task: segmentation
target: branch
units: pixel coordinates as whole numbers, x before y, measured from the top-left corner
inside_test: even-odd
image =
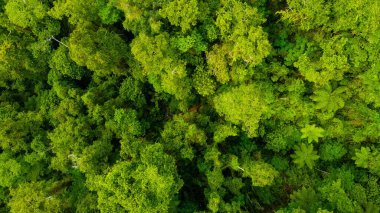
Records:
[[[51,41],[51,39],[52,39],[61,44],[68,48],[69,48],[67,45],[57,39],[53,36],[52,36],[46,40]]]

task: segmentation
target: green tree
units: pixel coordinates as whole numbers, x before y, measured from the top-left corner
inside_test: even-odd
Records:
[[[303,143],[299,146],[295,146],[294,151],[296,152],[295,153],[291,155],[295,164],[300,168],[303,168],[306,164],[307,166],[307,167],[311,169],[314,167],[315,163],[315,161],[319,159],[319,155],[318,157],[317,153],[318,152],[313,150],[313,146],[312,144],[308,145]]]
[[[322,160],[329,161],[335,161],[341,159],[347,152],[347,150],[343,144],[338,141],[333,141],[329,143],[323,143],[320,148],[320,156]]]
[[[344,190],[341,186],[341,181],[339,178],[338,180],[331,183],[329,183],[319,188],[320,191],[323,198],[330,202],[338,211],[343,212],[354,212],[355,210],[355,205],[350,199]]]
[[[369,169],[370,172],[376,174],[380,174],[379,164],[380,162],[380,155],[377,149],[375,148],[372,149],[372,150],[368,147],[361,147],[360,151],[359,149],[356,150],[355,155],[352,159],[355,160],[355,164],[359,167],[365,168]]]
[[[226,120],[236,124],[242,125],[244,130],[245,130],[251,138],[257,136],[257,130],[261,119],[266,117],[270,112],[270,105],[272,97],[269,90],[264,92],[258,85],[250,84],[247,85],[242,85],[238,87],[231,88],[231,89],[216,96],[213,101],[214,101],[215,109],[221,116],[225,116]]]
[[[319,197],[316,192],[312,188],[308,188],[302,187],[302,188],[292,193],[290,196],[291,199],[293,204],[298,207],[308,212],[314,212],[321,204],[319,201]]]
[[[125,70],[124,65],[128,52],[128,47],[120,36],[113,32],[111,32],[104,28],[95,29],[97,27],[87,22],[77,26],[70,36],[68,45],[71,59],[80,66],[85,66],[96,73],[96,74],[101,76],[114,74],[117,75],[125,75],[127,71]]]
[[[163,18],[168,18],[168,19],[172,25],[181,27],[182,32],[186,32],[187,31],[193,26],[197,23],[197,21],[199,14],[198,5],[198,1],[196,0],[184,1],[186,0],[173,0],[163,6],[159,13]]]
[[[270,185],[274,182],[274,180],[279,174],[271,165],[262,161],[258,161],[254,162],[250,161],[248,161],[242,164],[243,172],[243,177],[247,177],[251,178],[253,186],[257,186],[262,187]]]
[[[306,138],[308,139],[308,143],[312,143],[313,141],[318,142],[320,137],[323,137],[324,130],[322,128],[318,127],[317,128],[314,124],[312,125],[307,125],[303,128],[301,130],[302,134],[301,138]]]
[[[164,153],[162,145],[159,144],[147,145],[141,152],[139,157],[131,161],[121,161],[114,165],[105,175],[97,176],[90,180],[91,184],[90,188],[97,191],[98,197],[98,208],[103,212],[119,212],[123,211],[146,212],[166,212],[170,209],[175,207],[176,203],[176,195],[183,184],[176,171],[174,158]]]
[[[18,212],[22,213],[37,212],[50,212],[48,213],[62,212],[64,211],[64,207],[62,202],[58,196],[48,192],[47,187],[49,187],[49,182],[42,181],[36,182],[26,183],[22,184],[16,188],[11,190],[11,194],[12,198],[10,200],[8,204],[10,208],[10,212],[14,212],[14,213]]]

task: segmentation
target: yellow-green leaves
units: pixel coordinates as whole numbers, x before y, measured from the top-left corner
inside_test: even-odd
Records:
[[[252,181],[252,185],[262,187],[267,186],[272,184],[274,180],[278,175],[278,172],[269,164],[262,161],[257,161],[253,162],[249,161],[245,164],[243,164],[242,168],[244,169],[243,173],[243,177],[250,177]]]
[[[280,13],[283,19],[288,21],[294,24],[302,30],[306,30],[307,31],[323,25],[329,21],[330,17],[329,18],[331,4],[327,3],[322,0],[308,0],[310,1],[302,0],[287,0],[288,5],[288,9],[285,11],[281,11]]]
[[[70,56],[79,66],[85,66],[96,73],[97,75],[101,76],[113,74],[120,75],[126,74],[124,63],[125,59],[126,61],[128,47],[120,36],[113,32],[111,32],[104,28],[96,29],[94,25],[87,23],[79,26],[74,30],[69,39],[69,44]]]
[[[143,32],[132,41],[131,46],[131,51],[137,61],[141,63],[143,70],[146,74],[152,73],[155,74],[159,74],[164,69],[169,66],[172,61],[172,59],[167,55],[171,52],[168,52],[169,46],[169,41],[168,34],[161,34],[154,37],[150,37]]]
[[[13,157],[10,153],[4,152],[0,154],[0,187],[10,187],[14,186],[21,177],[22,177],[23,169],[20,163],[15,159]]]
[[[274,180],[279,174],[273,167],[273,166],[261,160],[256,161],[254,160],[247,159],[247,158],[242,161],[244,161],[240,166],[238,159],[238,157],[234,155],[230,155],[228,159],[228,166],[233,170],[237,171],[242,174],[242,177],[247,177],[251,179],[252,183],[253,186],[257,186],[262,187],[267,186],[272,184]]]
[[[200,67],[196,69],[195,72],[192,77],[193,77],[193,85],[194,87],[200,95],[205,96],[212,95],[215,91],[216,87],[216,83],[209,72],[201,67]]]
[[[331,205],[335,207],[339,212],[354,212],[354,207],[353,203],[346,192],[345,191],[343,186],[342,185],[342,181],[341,179],[337,179],[337,180],[332,182],[328,182],[328,183],[319,188],[319,190],[321,193],[322,197],[329,201]]]
[[[265,57],[269,55],[271,47],[266,34],[260,26],[264,21],[257,9],[239,1],[227,0],[229,1],[223,1],[222,6],[217,13],[216,25],[219,29],[222,42],[213,46],[212,50],[207,53],[207,61],[209,68],[216,77],[219,82],[223,84],[228,82],[232,76],[233,81],[242,82],[249,77],[247,68],[256,66],[262,62]],[[229,69],[230,67],[234,68],[239,67],[239,70],[233,74]]]
[[[367,147],[361,147],[360,151],[359,149],[356,150],[355,155],[352,159],[355,160],[355,164],[359,167],[363,168],[367,168],[371,173],[379,175],[380,173],[380,155],[378,149],[374,148],[373,147],[371,151],[371,148]]]
[[[160,15],[165,18],[168,18],[170,22],[172,25],[181,27],[182,32],[184,32],[188,31],[191,27],[195,25],[197,21],[199,13],[198,6],[198,0],[172,0],[171,2],[163,6],[163,7],[159,12]]]
[[[361,147],[361,149],[360,150],[356,150],[355,157],[353,157],[353,160],[355,160],[355,164],[360,167],[364,168],[368,168],[369,164],[369,162],[372,152],[371,154],[371,149],[368,147]]]
[[[121,11],[116,9],[113,5],[109,3],[105,6],[102,7],[99,12],[99,16],[101,19],[103,23],[108,24],[112,24],[120,20],[121,16]]]
[[[186,63],[178,58],[174,51],[169,44],[169,35],[166,33],[152,37],[142,33],[131,42],[131,50],[134,57],[142,66],[143,68],[144,75],[147,75],[148,79],[153,85],[156,91],[159,92],[163,91],[175,96],[178,100],[182,100],[188,98],[191,89],[190,80],[187,76]]]
[[[9,20],[13,23],[19,26],[24,28],[31,27],[36,27],[39,23],[47,14],[47,6],[42,3],[41,1],[37,0],[30,0],[26,1],[22,0],[9,0],[5,7],[5,11],[8,16]]]
[[[315,163],[315,161],[319,159],[319,155],[318,157],[317,153],[318,152],[313,150],[313,146],[311,143],[310,145],[302,143],[300,146],[295,146],[294,151],[295,153],[290,156],[293,158],[293,162],[300,168],[302,168],[306,165],[307,167],[311,169],[314,167]]]
[[[5,6],[5,13],[8,17],[8,19],[12,24],[7,26],[6,22],[4,24],[12,30],[17,31],[31,35],[35,35],[39,39],[43,41],[52,37],[58,34],[60,30],[60,23],[48,16],[48,11],[49,9],[48,4],[43,1],[35,0],[26,1],[22,0],[9,0]],[[38,44],[33,44],[36,46]]]
[[[228,82],[230,79],[229,69],[228,62],[228,58],[227,54],[230,48],[230,46],[226,44],[219,45],[217,44],[215,45],[214,45],[211,51],[207,52],[207,61],[208,67],[213,75],[215,76],[218,81],[219,82],[223,84]]]
[[[342,93],[343,93],[348,89],[345,87],[340,87],[332,91],[330,84],[323,89],[319,89],[315,91],[313,96],[311,96],[311,99],[316,102],[316,109],[321,109],[321,110],[329,113],[333,113],[340,109],[344,107],[344,100],[342,97]]]
[[[42,212],[57,213],[62,212],[65,207],[61,200],[60,200],[58,196],[48,192],[48,184],[44,181],[39,182],[33,182],[20,184],[17,188],[13,188],[11,191],[12,198],[9,202],[10,212],[13,213],[21,213],[38,212]]]
[[[216,126],[216,131],[215,129],[213,140],[217,143],[223,142],[227,137],[233,136],[237,136],[238,134],[238,129],[234,126],[230,124],[226,124],[224,125],[220,125]]]
[[[176,197],[179,190],[183,184],[177,173],[177,171],[174,158],[164,152],[162,144],[157,144],[147,145],[142,150],[141,148],[139,157],[128,161],[121,161],[117,163],[104,175],[98,176],[92,179],[91,190],[97,191],[98,197],[98,208],[104,212],[121,212],[125,211],[138,213],[153,212],[168,212],[169,208],[176,208]]]
[[[72,61],[69,55],[69,53],[68,48],[64,46],[61,46],[56,50],[52,53],[51,61],[50,59],[49,63],[50,67],[56,71],[61,75],[69,77],[75,79],[80,80],[84,74],[85,72],[84,68],[80,67]]]
[[[57,19],[62,19],[66,16],[71,24],[78,24],[90,21],[91,22],[101,21],[98,15],[99,10],[106,8],[105,0],[90,1],[84,0],[61,0],[59,1],[54,1],[54,5],[49,12],[49,15]]]
[[[116,109],[114,115],[113,119],[111,120],[106,123],[106,127],[114,131],[116,135],[120,138],[124,137],[137,136],[142,134],[143,133],[143,129],[139,121],[138,120],[136,111],[131,109]]]
[[[220,94],[214,98],[214,103],[216,111],[221,115],[224,116],[226,120],[231,122],[235,124],[241,124],[249,136],[249,137],[253,137],[257,136],[257,130],[260,121],[263,116],[269,111],[269,107],[263,98],[263,94],[258,87],[252,84],[244,85],[230,89],[230,90]]]
[[[379,74],[380,64],[376,64],[374,63],[371,68],[358,76],[359,81],[360,83],[357,87],[359,97],[369,104],[372,103],[378,108],[380,107],[380,76]]]
[[[222,7],[217,11],[217,15],[216,24],[219,27],[222,38],[227,40],[236,38],[240,36],[248,36],[251,29],[255,29],[255,26],[258,26],[264,22],[264,20],[261,16],[258,11],[256,7],[251,7],[249,4],[234,0],[227,0],[222,2]]]
[[[195,145],[200,146],[204,146],[206,142],[206,137],[205,133],[194,124],[186,122],[185,118],[179,116],[175,116],[173,121],[167,122],[161,134],[162,139],[162,143],[165,149],[176,153],[175,156],[179,156],[181,158],[193,160],[195,154],[194,147]]]
[[[303,128],[301,129],[302,135],[301,137],[302,139],[307,138],[309,143],[314,142],[312,141],[319,142],[319,138],[323,137],[324,130],[322,128],[318,127],[317,128],[314,124],[312,125],[307,125]]]

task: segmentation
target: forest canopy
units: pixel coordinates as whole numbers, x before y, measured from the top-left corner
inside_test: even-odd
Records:
[[[379,213],[380,206],[380,1],[373,0],[0,0],[0,212],[23,213],[97,212],[112,213],[128,212],[145,213],[163,212],[198,213],[208,212],[345,213]]]

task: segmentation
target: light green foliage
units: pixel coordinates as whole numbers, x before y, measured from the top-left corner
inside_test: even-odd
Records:
[[[322,25],[326,24],[329,20],[330,9],[331,5],[330,3],[326,4],[323,0],[313,0],[309,1],[297,0],[287,0],[289,9],[281,12],[282,18],[292,23],[294,23],[302,30],[310,30],[314,28],[320,27]]]
[[[163,6],[159,13],[161,16],[168,19],[172,25],[181,27],[182,32],[184,32],[188,31],[191,27],[195,25],[197,21],[199,13],[198,6],[198,1],[196,0],[188,0],[190,1],[182,0],[173,0],[167,4]]]
[[[217,44],[213,46],[212,50],[207,53],[207,60],[208,66],[212,73],[221,84],[226,83],[231,80],[230,79],[230,75],[228,72],[228,60],[226,54],[227,54],[230,47],[226,44],[220,45]]]
[[[100,17],[103,23],[108,24],[112,24],[120,20],[121,16],[121,11],[117,10],[114,6],[109,3],[106,6],[101,9],[100,9],[99,13],[99,17]]]
[[[368,140],[373,142],[378,140],[380,138],[380,134],[379,130],[380,126],[380,113],[374,110],[363,104],[357,104],[359,105],[350,106],[346,112],[351,114],[346,114],[351,125],[354,130],[352,138],[354,142],[363,142]]]
[[[231,79],[242,81],[249,77],[250,73],[246,69],[246,67],[252,67],[261,63],[265,57],[269,55],[271,47],[266,34],[260,25],[264,20],[258,12],[256,8],[249,6],[248,4],[237,1],[231,1],[227,0],[222,2],[222,7],[217,12],[216,24],[219,29],[223,43],[214,45],[211,51],[207,52],[207,61],[210,69],[220,83],[225,83]],[[242,64],[234,74],[229,74],[229,66],[233,67],[238,66],[241,62]]]
[[[376,35],[380,27],[379,22],[380,19],[376,12],[380,9],[380,5],[377,1],[373,2],[368,0],[354,1],[355,0],[344,1],[340,0],[334,2],[334,6],[332,7],[332,11],[335,15],[335,22],[334,27],[338,30],[353,30],[354,33],[357,33],[361,36],[369,40],[369,41],[373,41],[377,38],[378,40],[378,35]],[[349,13],[346,12],[349,11]]]
[[[137,116],[136,111],[130,109],[124,110],[126,109],[116,109],[114,115],[113,120],[111,120],[106,123],[106,127],[110,128],[118,137],[123,138],[121,137],[136,136],[141,135],[143,132],[142,126],[138,120]]]
[[[240,194],[240,190],[244,187],[244,184],[241,178],[229,178],[225,180],[224,184],[232,193],[237,195]]]
[[[114,165],[108,173],[100,177],[95,177],[90,187],[97,191],[98,197],[98,208],[103,212],[118,212],[122,211],[145,212],[167,212],[172,207],[175,197],[182,185],[182,183],[177,174],[175,164],[173,157],[164,153],[162,145],[158,144],[145,146],[140,155],[140,157],[131,161],[121,161]]]
[[[212,78],[211,74],[202,68],[197,68],[195,72],[192,77],[193,79],[194,88],[195,88],[200,95],[205,96],[212,95],[215,91],[216,87],[216,83],[214,79]]]
[[[127,46],[120,36],[103,28],[99,28],[98,30],[94,29],[94,26],[88,23],[84,23],[86,24],[80,25],[74,30],[69,39],[69,44],[70,56],[79,66],[85,66],[91,70],[95,71],[96,75],[107,75],[112,74],[121,75],[126,73],[123,67],[123,63],[127,56]]]
[[[334,212],[323,209],[319,208],[317,212],[318,213],[332,213]]]
[[[257,131],[259,123],[261,118],[266,116],[265,114],[270,110],[268,104],[269,98],[263,95],[271,95],[265,93],[261,91],[259,87],[253,84],[244,85],[230,89],[230,90],[220,94],[214,98],[215,109],[220,115],[225,116],[227,120],[235,124],[241,124],[250,137],[254,137],[257,136]]]
[[[222,1],[222,6],[217,13],[216,25],[220,28],[221,37],[226,40],[227,43],[231,45],[229,56],[231,62],[235,62],[237,60],[241,60],[253,66],[258,64],[269,54],[270,46],[265,34],[259,25],[264,21],[258,12],[256,8],[252,7],[247,4],[237,1],[225,0],[227,1]]]
[[[380,160],[380,155],[378,149],[374,148],[372,150],[368,147],[361,147],[361,149],[359,150],[357,149],[353,158],[354,161],[355,159],[355,164],[359,167],[365,168],[369,169],[370,172],[379,175],[380,173],[380,166],[379,168]]]
[[[186,52],[190,50],[195,50],[196,54],[197,53],[203,52],[207,50],[207,45],[203,40],[202,36],[196,31],[192,31],[192,32],[190,35],[186,36],[182,36],[174,37],[171,42],[176,48],[182,52]]]
[[[354,212],[355,208],[355,207],[350,199],[344,190],[341,185],[341,181],[339,178],[338,180],[331,183],[329,183],[319,188],[320,192],[321,192],[321,196],[331,203],[339,212]]]
[[[138,81],[133,79],[134,78],[127,78],[125,79],[124,79],[119,89],[119,97],[136,105],[137,106],[144,106],[146,102],[144,95],[142,91],[143,88],[141,82]]]
[[[68,53],[68,49],[64,46],[60,46],[52,55],[52,57],[50,61],[50,67],[54,70],[65,76],[71,77],[71,78],[79,80],[84,76],[85,70],[77,65],[71,60],[69,55]]]
[[[313,146],[311,143],[310,145],[302,143],[300,146],[295,146],[294,150],[295,154],[292,154],[291,157],[293,158],[293,162],[300,168],[302,168],[306,165],[307,167],[311,169],[314,167],[315,163],[315,161],[319,159],[319,155],[318,157],[317,153],[318,152],[313,150]]]
[[[368,147],[361,147],[361,149],[360,150],[356,150],[356,154],[354,158],[356,165],[360,166],[358,167],[368,168],[369,163],[369,159],[371,155],[371,149]]]
[[[359,97],[363,99],[367,104],[374,103],[375,107],[380,107],[380,98],[378,94],[380,93],[380,84],[379,73],[378,75],[379,66],[373,65],[371,69],[370,69],[358,76],[358,79],[359,77],[361,83],[358,89],[359,91]]]
[[[321,109],[322,111],[331,112],[335,112],[340,109],[344,107],[344,100],[340,97],[342,93],[344,93],[347,88],[343,87],[337,88],[336,90],[332,91],[331,86],[327,86],[327,88],[323,90],[319,90],[315,91],[315,95],[311,97],[314,102],[315,100],[316,104],[316,109]]]
[[[91,137],[91,130],[90,123],[85,118],[77,119],[73,119],[71,118],[57,126],[48,136],[51,141],[51,148],[53,152],[56,156],[52,160],[52,167],[60,170],[63,172],[68,172],[69,169],[73,167],[77,167],[77,160],[81,152],[87,144],[87,142]]]
[[[27,2],[22,0],[9,0],[5,6],[5,12],[8,17],[10,22],[24,29],[29,29],[40,39],[44,40],[49,38],[59,33],[60,29],[59,22],[52,19],[48,16],[48,6],[45,2],[37,0],[31,0]]]
[[[10,187],[14,185],[20,177],[19,177],[22,173],[22,167],[19,162],[15,159],[14,160],[13,156],[9,153],[4,152],[0,154],[0,178],[1,176],[0,186],[5,187]]]
[[[32,213],[43,212],[53,213],[64,212],[63,205],[58,196],[48,192],[47,187],[49,186],[47,182],[33,182],[29,183],[25,183],[20,185],[16,188],[11,190],[12,197],[8,204],[10,208],[10,212],[15,213],[27,213],[34,212]]]
[[[217,143],[223,142],[226,138],[232,136],[236,136],[238,135],[238,131],[236,127],[230,124],[225,124],[227,125],[218,125],[215,130],[213,140]]]
[[[291,126],[279,126],[276,131],[267,134],[265,142],[267,143],[266,148],[274,151],[279,152],[282,150],[287,150],[291,149],[295,142],[298,142],[300,137],[300,133],[295,127]]]
[[[380,130],[380,0],[100,0],[0,0],[0,212],[175,212],[184,213],[197,212],[274,212],[291,213],[364,212],[377,213],[380,208],[380,156],[379,152]]]
[[[104,11],[105,5],[105,0],[92,1],[82,0],[61,0],[59,1],[54,1],[54,6],[49,13],[53,18],[59,19],[63,19],[64,17],[68,17],[71,24],[78,24],[82,23],[86,21],[94,21],[94,22],[99,20],[99,15],[98,17],[99,10],[103,9]]]
[[[24,28],[31,27],[35,27],[39,24],[37,23],[42,20],[47,14],[46,15],[47,10],[47,6],[40,1],[36,0],[32,0],[27,3],[25,1],[21,0],[10,0],[12,1],[8,1],[5,7],[6,13],[7,14],[10,21],[15,24],[19,26]]]
[[[71,160],[76,160],[73,163],[77,164],[79,170],[85,173],[91,174],[93,173],[97,173],[108,167],[108,158],[112,151],[112,146],[109,140],[109,136],[105,134],[106,135],[102,138],[96,141],[95,141],[90,145],[84,148],[80,156],[80,157],[75,159],[71,158]]]
[[[306,138],[308,139],[308,143],[312,143],[313,141],[318,142],[319,142],[319,138],[323,137],[324,130],[322,128],[314,126],[316,125],[314,124],[312,125],[307,125],[303,128],[301,130],[302,134],[301,138],[303,139]]]
[[[299,57],[298,61],[294,64],[299,70],[302,75],[309,81],[314,83],[318,86],[327,86],[331,80],[342,80],[344,75],[348,70],[347,56],[343,55],[342,53],[345,47],[347,40],[346,38],[337,36],[329,40],[320,44],[309,45],[307,52]],[[311,57],[308,55],[315,55],[317,51],[322,51],[322,55],[316,59],[316,57]]]
[[[224,181],[224,177],[220,168],[217,168],[210,171],[206,172],[206,176],[208,181],[209,188],[213,191],[216,191],[221,188]]]
[[[46,73],[46,65],[47,65],[45,61],[36,60],[32,55],[31,51],[27,49],[27,42],[31,42],[31,36],[25,36],[24,40],[18,36],[14,36],[0,35],[0,86],[3,88],[13,89],[25,92],[26,88],[25,81],[31,81],[38,76],[42,75]],[[16,29],[8,29],[11,31]]]
[[[168,34],[164,33],[154,37],[150,37],[145,34],[141,34],[131,42],[131,51],[135,58],[143,67],[144,74],[148,76],[148,80],[152,83],[157,92],[164,91],[175,96],[178,99],[184,99],[188,97],[190,92],[190,81],[187,77],[187,73],[185,63],[180,60],[175,60],[176,58],[172,49],[170,48]]]
[[[115,6],[124,13],[124,18],[123,27],[127,30],[132,32],[136,35],[143,32],[147,33],[148,32],[152,32],[159,33],[162,25],[163,25],[162,18],[159,14],[160,9],[165,5],[167,6],[169,2],[168,0],[162,0],[158,1],[154,0],[139,1],[135,0],[113,0]],[[174,18],[178,18],[178,15],[171,14]]]
[[[206,137],[205,133],[194,124],[188,123],[183,117],[175,116],[171,122],[167,122],[162,132],[161,133],[162,143],[165,149],[174,152],[178,153],[181,158],[194,159],[194,151],[192,146],[197,145],[204,145],[206,142]]]
[[[243,163],[242,167],[244,171],[243,172],[243,177],[247,177],[251,178],[252,184],[254,186],[265,187],[263,186],[271,185],[276,177],[278,176],[278,172],[269,164],[262,161],[258,161],[252,162],[253,161],[248,161],[244,163]]]
[[[211,212],[218,212],[219,208],[220,207],[218,207],[221,201],[221,199],[219,195],[217,194],[219,193],[214,192],[210,194],[208,198],[209,202],[207,206]]]
[[[2,109],[2,113],[5,113],[1,116],[0,123],[1,128],[0,131],[0,146],[2,150],[11,150],[14,152],[27,151],[29,147],[28,144],[29,140],[35,136],[41,131],[40,126],[42,125],[43,119],[41,115],[37,113],[30,112],[26,113],[18,113],[12,109],[10,109],[7,107]]]

